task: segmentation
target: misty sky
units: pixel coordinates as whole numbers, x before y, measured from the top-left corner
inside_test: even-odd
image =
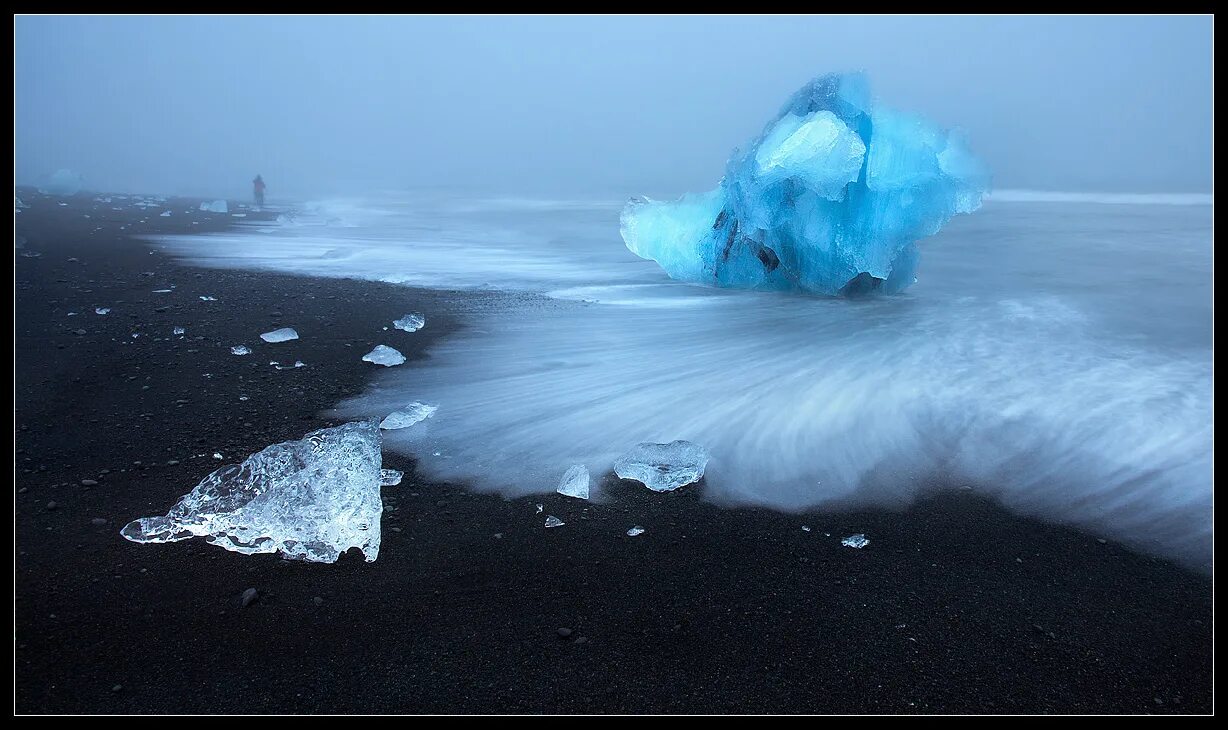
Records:
[[[261,17],[21,17],[15,19],[15,137],[17,182],[38,183],[59,167],[78,170],[95,190],[248,197],[253,175],[263,173],[272,196],[306,197],[436,185],[517,194],[675,194],[714,187],[731,149],[755,136],[795,88],[822,72],[865,69],[880,101],[968,130],[972,146],[993,169],[995,187],[1064,190],[1210,192],[1212,177],[1212,20],[1208,17],[895,17],[492,17]]]

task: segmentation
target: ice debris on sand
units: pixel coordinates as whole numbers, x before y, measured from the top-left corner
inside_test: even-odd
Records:
[[[634,537],[643,534],[646,530],[642,527],[637,525],[628,529],[626,533],[629,536]]]
[[[215,298],[216,297],[203,295],[198,297],[202,301],[219,301]]]
[[[247,347],[243,345],[237,345],[230,348],[231,353],[235,355],[247,355],[251,353],[251,350]]]
[[[100,307],[95,309],[95,315],[107,315],[111,310],[110,308]]]
[[[659,492],[672,491],[701,479],[710,455],[702,446],[683,440],[677,440],[667,444],[641,443],[614,462],[614,469],[619,478],[640,481],[651,490]]]
[[[50,176],[46,184],[38,189],[40,193],[60,196],[73,196],[82,189],[84,183],[82,175],[69,169],[60,169]]]
[[[398,350],[382,344],[377,346],[370,352],[362,357],[363,361],[369,362],[387,367],[403,364],[407,360]]]
[[[228,206],[226,200],[216,200],[211,202],[202,202],[199,207],[199,211],[218,213],[228,213]]]
[[[299,360],[296,360],[293,365],[282,365],[277,361],[270,361],[270,365],[275,367],[276,370],[287,370],[305,367],[305,363]]]
[[[168,210],[163,212],[160,215],[160,217],[170,217],[172,214],[172,212]]]
[[[173,335],[185,335],[185,328],[177,326],[173,328]]]
[[[987,168],[971,153],[961,132],[944,130],[916,114],[900,112],[873,103],[865,74],[822,75],[798,90],[747,149],[733,152],[719,186],[710,192],[686,195],[675,203],[633,199],[621,214],[621,231],[627,247],[642,258],[654,260],[674,279],[733,288],[801,291],[829,295],[899,292],[913,283],[918,259],[917,240],[934,234],[955,215],[977,211],[990,184]]]
[[[859,549],[863,548],[868,545],[870,541],[862,534],[858,533],[844,538],[842,540],[842,545],[848,547]]]
[[[590,476],[586,467],[581,464],[576,464],[567,469],[563,475],[557,488],[556,492],[562,495],[587,500],[590,495]]]
[[[408,332],[413,332],[419,330],[424,326],[425,322],[423,315],[416,313],[411,313],[393,322],[393,326],[398,329]]]
[[[299,334],[292,328],[281,328],[276,330],[261,334],[260,338],[266,342],[275,343],[299,339]]]
[[[315,562],[335,562],[348,548],[359,547],[368,562],[376,560],[380,548],[381,486],[396,484],[401,472],[382,470],[380,432],[374,421],[360,421],[311,432],[300,440],[274,444],[247,458],[242,464],[225,466],[206,477],[164,516],[142,518],[129,523],[120,533],[129,540],[142,543],[172,542],[202,535],[209,543],[243,554],[280,552],[287,557]]]
[[[380,469],[380,480],[381,486],[394,486],[399,485],[403,477],[403,472],[397,470],[387,469]]]
[[[546,528],[550,528],[562,526],[567,523],[552,515],[548,515],[546,519],[544,525]]]
[[[380,428],[386,430],[394,430],[407,428],[431,417],[438,410],[437,406],[414,401],[401,410],[392,412],[381,421]]]

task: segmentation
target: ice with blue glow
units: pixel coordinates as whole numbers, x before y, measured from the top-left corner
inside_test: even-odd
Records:
[[[635,199],[622,210],[621,231],[628,249],[643,258],[655,260],[673,279],[733,288],[798,291],[829,295],[899,292],[914,283],[918,259],[917,240],[934,234],[955,215],[976,212],[989,188],[988,170],[970,151],[960,130],[946,131],[918,115],[874,104],[865,74],[830,74],[814,79],[795,94],[746,151],[735,150],[718,187],[710,192],[687,195],[674,203]]]

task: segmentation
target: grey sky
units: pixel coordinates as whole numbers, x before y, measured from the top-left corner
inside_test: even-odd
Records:
[[[81,171],[92,189],[246,197],[254,174],[263,173],[272,196],[310,196],[438,184],[511,193],[647,193],[661,196],[712,187],[730,151],[756,134],[794,89],[816,74],[865,68],[879,99],[893,107],[919,111],[947,126],[961,126],[994,172],[995,187],[1074,190],[1205,192],[1211,190],[1212,20],[1208,17],[669,17],[297,17],[20,17],[15,20],[15,140],[17,182],[33,184],[62,166]]]

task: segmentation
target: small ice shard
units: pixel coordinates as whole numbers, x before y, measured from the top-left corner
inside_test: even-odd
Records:
[[[335,562],[348,548],[359,547],[368,563],[377,559],[380,546],[380,520],[383,509],[380,486],[393,477],[382,470],[380,432],[374,421],[360,421],[311,432],[301,440],[274,444],[247,458],[241,465],[228,465],[213,472],[163,516],[141,518],[126,525],[120,534],[129,540],[142,543],[172,542],[202,535],[209,543],[243,554],[280,552],[287,557],[315,562]]]
[[[185,335],[185,328],[176,326],[178,327],[174,327],[173,332],[174,335]]]
[[[19,197],[15,196],[15,209],[19,210],[24,209],[28,209],[29,205],[25,204]]]
[[[399,485],[403,477],[403,472],[397,470],[387,469],[380,469],[380,486],[394,486]]]
[[[299,339],[298,333],[292,328],[281,328],[276,330],[264,333],[260,335],[261,339],[270,343],[276,343]]]
[[[246,213],[236,213],[231,215],[233,216],[231,217],[242,218],[246,217]]]
[[[805,532],[811,532],[811,528],[808,526],[804,525],[800,528]]]
[[[848,547],[860,549],[868,545],[870,541],[866,537],[864,534],[859,533],[843,538],[842,541],[842,545]]]
[[[98,315],[104,315],[108,314],[111,310],[110,308],[101,307],[99,308],[95,308],[95,313]]]
[[[390,430],[405,429],[429,418],[438,410],[437,406],[414,401],[402,409],[391,413],[380,422],[380,429]]]
[[[590,495],[590,475],[585,465],[577,464],[567,469],[563,475],[557,488],[556,492],[562,495],[587,500]]]
[[[216,452],[212,454],[212,458],[215,460],[223,460],[223,456],[220,452]]]
[[[216,200],[212,202],[202,202],[199,207],[199,210],[206,212],[221,213],[228,213],[228,208],[226,200]]]
[[[667,444],[660,444],[647,442],[639,444],[626,454],[615,461],[614,468],[619,478],[640,481],[651,490],[661,492],[672,491],[701,479],[710,456],[703,447],[688,441],[677,440]]]
[[[813,80],[796,92],[754,141],[732,155],[717,189],[666,203],[635,198],[623,210],[620,229],[627,248],[640,257],[656,261],[672,279],[725,287],[852,296],[874,292],[897,293],[914,283],[919,254],[917,240],[936,234],[954,215],[976,212],[990,184],[986,167],[971,153],[962,132],[945,130],[915,114],[901,112],[874,103],[864,74],[829,74]]]
[[[551,528],[565,525],[565,522],[556,517],[552,515],[546,517],[544,525],[547,528]]]
[[[535,505],[536,509],[536,513],[538,513],[538,514],[542,513],[544,509],[544,505],[539,503]]]
[[[363,356],[361,360],[388,367],[399,365],[406,361],[405,357],[397,350],[388,346],[382,344],[377,346],[369,353]]]
[[[632,537],[637,536],[644,533],[645,529],[642,527],[637,525],[628,529],[626,533],[627,535]]]
[[[168,210],[163,212],[160,215],[160,217],[170,217],[172,214],[172,212]]]
[[[83,178],[80,174],[68,169],[60,169],[55,172],[44,186],[39,188],[40,193],[61,196],[72,196],[79,192],[83,186]]]
[[[237,345],[230,348],[231,353],[235,355],[247,355],[251,353],[251,350],[247,347],[243,345]]]
[[[37,258],[41,257],[41,253],[33,251],[23,251],[21,254],[22,257],[31,258]]]
[[[211,296],[199,296],[200,301],[218,301],[215,297]]]
[[[296,360],[293,365],[288,365],[282,366],[276,361],[271,361],[269,364],[273,366],[278,370],[286,370],[300,368],[306,365],[301,361]]]
[[[419,330],[424,326],[425,322],[423,315],[416,313],[411,313],[393,322],[393,326],[397,329],[409,332],[413,332]]]
[[[153,290],[152,293],[172,293],[173,289],[160,289],[158,290]]]

